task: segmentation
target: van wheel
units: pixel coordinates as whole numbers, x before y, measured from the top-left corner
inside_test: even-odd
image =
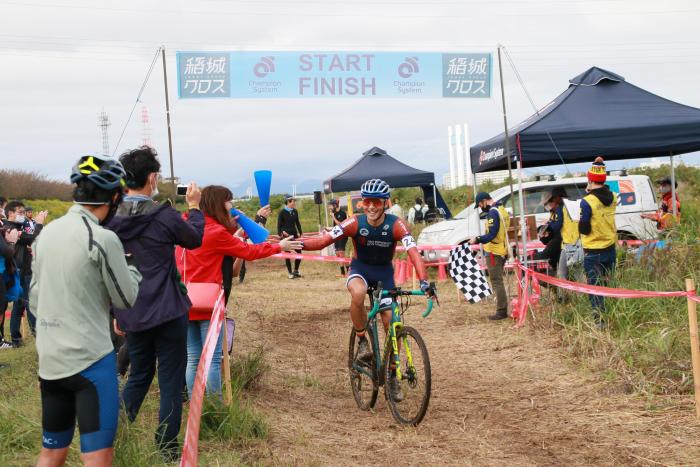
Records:
[[[618,231],[617,234],[619,240],[638,240],[638,238],[634,235],[628,232],[624,231]]]

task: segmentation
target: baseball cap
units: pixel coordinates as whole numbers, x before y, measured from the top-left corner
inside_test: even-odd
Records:
[[[483,201],[492,199],[489,193],[485,192],[479,192],[476,197],[475,200],[475,204],[478,204]]]

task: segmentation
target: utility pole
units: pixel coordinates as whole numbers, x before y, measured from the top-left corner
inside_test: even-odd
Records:
[[[170,115],[169,100],[167,76],[167,72],[165,51],[165,47],[161,47],[162,61],[163,67],[164,87],[165,93],[166,113],[168,136],[169,152],[170,172],[170,176],[169,180],[174,186],[176,183],[176,179],[174,173],[172,142],[171,122]]]
[[[107,114],[103,109],[98,118],[98,124],[101,129],[102,145],[102,153],[105,155],[109,155],[109,147],[108,128],[111,124],[111,123]]]

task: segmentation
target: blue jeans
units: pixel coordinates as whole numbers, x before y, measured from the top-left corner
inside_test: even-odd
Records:
[[[32,276],[31,274],[25,275],[20,275],[20,279],[23,290],[21,298],[13,303],[10,321],[10,332],[13,343],[20,343],[23,337],[28,337],[21,335],[20,328],[21,318],[25,310],[27,311],[27,318],[31,332],[35,335],[35,326],[36,320],[29,307],[28,294]]]
[[[210,324],[208,320],[188,321],[187,342],[187,356],[186,379],[188,393],[191,397],[198,365],[203,347]],[[221,394],[221,370],[222,344],[223,334],[220,333],[214,352],[208,375],[206,389],[206,394]]]
[[[584,252],[584,260],[583,264],[587,279],[588,285],[598,285],[605,286],[614,272],[616,259],[616,249],[613,247],[605,250],[593,252]],[[589,299],[595,315],[599,317],[599,313],[605,310],[604,297],[599,295],[589,294]]]
[[[186,313],[180,317],[141,332],[128,332],[127,337],[127,344],[130,360],[130,368],[129,377],[122,393],[122,399],[129,421],[134,421],[149,389],[157,368],[160,397],[159,425],[156,431],[156,444],[163,451],[177,451],[178,447],[177,437],[180,429],[182,414],[182,383],[185,373],[188,317]]]

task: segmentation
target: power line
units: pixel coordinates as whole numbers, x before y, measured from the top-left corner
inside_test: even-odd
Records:
[[[328,17],[345,18],[352,17],[365,18],[369,16],[376,18],[428,19],[470,19],[481,14],[481,16],[490,15],[490,12],[479,10],[472,11],[468,14],[448,14],[440,15],[436,14],[430,15],[421,14],[415,15],[393,14],[379,14],[375,11],[364,14],[350,13],[319,13],[299,12],[295,5],[289,5],[294,10],[275,13],[255,11],[185,10],[176,11],[172,10],[121,8],[90,5],[53,4],[29,2],[15,2],[7,1],[3,4],[25,7],[81,9],[87,10],[134,13],[143,14],[151,13],[158,14],[193,15],[214,15],[278,17],[282,18],[291,17]],[[622,15],[626,16],[641,15],[672,15],[680,13],[700,12],[698,8],[672,10],[668,9],[636,11],[627,9],[612,11],[608,10],[594,11],[584,11],[521,13],[498,13],[498,17],[528,17],[563,16]],[[435,8],[433,4],[425,3],[425,7]],[[483,6],[487,6],[490,4],[484,1]]]
[[[148,70],[145,78],[140,88],[133,106],[123,128],[119,138],[116,144],[112,157],[116,154],[120,143],[133,115],[135,109],[139,102],[143,92],[149,80],[158,58],[161,51],[161,47],[159,47],[154,55],[153,59]]]

